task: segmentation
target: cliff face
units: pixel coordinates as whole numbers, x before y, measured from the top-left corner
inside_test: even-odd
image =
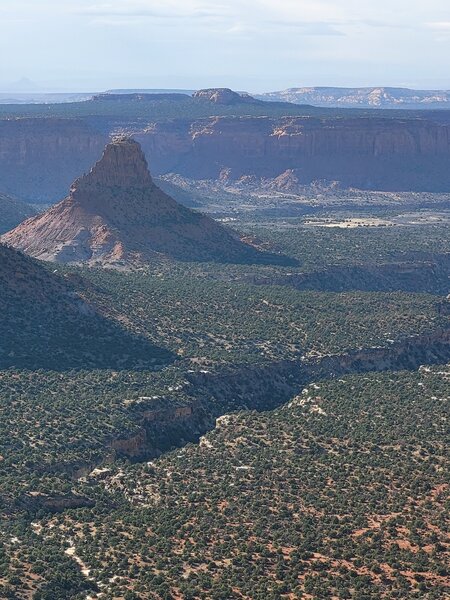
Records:
[[[37,258],[64,263],[87,263],[99,265],[128,266],[162,258],[173,258],[181,260],[213,260],[232,262],[265,260],[265,255],[239,240],[238,236],[220,225],[210,218],[180,205],[156,186],[151,178],[145,158],[138,143],[128,138],[120,138],[107,145],[102,157],[87,174],[75,181],[67,198],[44,213],[28,220],[1,238],[4,242]]]
[[[149,124],[142,120],[134,121],[125,115],[121,118],[91,118],[87,119],[31,118],[0,120],[0,191],[33,201],[53,202],[62,197],[72,181],[88,169],[100,156],[109,133],[119,129],[133,130],[135,139],[140,142],[155,174],[178,173],[191,178],[219,178],[221,173],[235,179],[248,175],[267,178],[276,178],[292,169],[299,184],[307,184],[317,180],[338,181],[344,186],[390,191],[448,191],[450,187],[450,126],[446,119],[429,120],[416,118],[352,117],[317,118],[313,117],[242,117],[224,116],[194,120],[189,118],[161,121]],[[241,105],[250,107],[254,100],[221,90],[202,91],[198,102],[220,108],[220,103],[232,103],[225,109],[232,110],[236,95]]]
[[[227,171],[232,180],[248,175],[263,177],[276,177],[290,169],[294,170],[300,183],[307,184],[317,180],[339,181],[345,186],[353,186],[365,189],[447,191],[450,185],[450,126],[436,122],[379,118],[320,119],[309,117],[289,117],[278,119],[266,117],[214,117],[197,121],[178,120],[166,123],[155,123],[137,137],[149,157],[156,174],[175,172],[193,178],[219,178],[221,173]]]
[[[0,191],[15,195],[23,199],[36,202],[54,200],[63,196],[73,179],[85,171],[100,155],[106,141],[106,136],[97,131],[82,120],[49,118],[45,119],[30,119],[20,119],[0,120]]]

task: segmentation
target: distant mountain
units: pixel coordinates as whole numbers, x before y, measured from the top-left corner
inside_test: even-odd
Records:
[[[0,234],[4,233],[15,227],[24,220],[36,214],[36,211],[29,205],[13,197],[0,193]]]
[[[120,137],[107,145],[102,157],[87,174],[75,181],[68,197],[42,214],[28,220],[1,238],[4,242],[37,258],[63,263],[85,263],[114,266],[129,266],[167,258],[189,261],[253,262],[279,261],[280,257],[262,253],[239,239],[238,235],[207,216],[179,204],[155,185],[149,172],[144,155],[139,144],[131,139]]]
[[[36,261],[13,249],[0,244],[0,369],[10,368],[45,369],[63,370],[75,368],[151,368],[171,360],[171,353],[125,330],[114,321],[105,318],[85,299],[79,289],[84,287],[77,277],[62,277],[50,272]]]
[[[358,88],[316,87],[300,87],[298,88],[291,88],[281,91],[264,93],[254,96],[261,100],[280,102],[281,101],[297,104],[309,104],[320,107],[365,108],[406,108],[410,109],[427,108],[450,108],[450,90],[414,90],[406,88],[380,87]]]
[[[38,84],[26,77],[23,77],[13,82],[0,83],[0,91],[13,92],[34,92],[39,91],[40,87]]]

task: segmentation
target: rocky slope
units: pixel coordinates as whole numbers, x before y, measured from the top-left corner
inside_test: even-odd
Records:
[[[36,214],[36,211],[29,205],[13,197],[0,193],[0,234],[5,233],[26,219]]]
[[[308,184],[316,180],[338,181],[343,185],[366,189],[444,191],[450,187],[450,126],[432,121],[378,118],[352,118],[320,119],[309,117],[289,117],[278,119],[266,117],[214,117],[195,121],[181,120],[155,123],[136,136],[146,153],[152,157],[152,168],[159,174],[174,172],[196,179],[215,179],[224,177],[236,180],[243,176],[277,177],[292,168],[299,183]]]
[[[273,101],[281,101],[299,104],[310,104],[323,107],[346,107],[350,108],[357,107],[384,108],[450,108],[450,90],[416,90],[404,88],[380,87],[358,88],[314,87],[300,87],[298,88],[291,88],[281,91],[264,93],[257,96],[260,100]]]
[[[128,138],[121,137],[107,145],[102,157],[87,174],[75,181],[67,198],[44,213],[28,220],[2,238],[4,242],[37,258],[63,263],[83,263],[114,266],[128,266],[166,258],[191,261],[214,260],[228,262],[239,262],[272,260],[271,256],[260,253],[252,247],[240,241],[237,235],[220,225],[210,218],[180,205],[156,186],[151,178],[145,158],[138,143]]]
[[[49,272],[34,260],[11,248],[0,245],[0,369],[13,368],[65,370],[75,368],[125,368],[154,367],[171,361],[170,353],[124,330],[114,322],[104,318],[75,288],[74,281]]]

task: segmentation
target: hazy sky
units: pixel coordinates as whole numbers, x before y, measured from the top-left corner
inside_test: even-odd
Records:
[[[91,0],[0,0],[0,89],[23,77],[29,78],[45,88],[81,91],[93,91],[116,87],[133,87],[192,88],[222,86],[251,91],[265,91],[305,85],[393,85],[423,88],[450,88],[450,0],[111,0],[107,2]]]

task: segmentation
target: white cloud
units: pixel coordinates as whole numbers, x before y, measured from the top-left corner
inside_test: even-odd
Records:
[[[195,18],[222,17],[230,13],[227,6],[221,4],[196,2],[192,0],[186,0],[182,3],[172,0],[165,1],[153,0],[148,1],[142,0],[140,1],[129,1],[125,4],[123,1],[92,4],[77,7],[73,9],[76,14],[97,17],[143,17],[166,18],[184,18],[188,17]]]
[[[340,23],[329,19],[329,10],[322,7],[323,2],[313,3],[308,0],[298,0],[294,3],[283,0],[276,5],[270,0],[249,0],[244,4],[239,0],[229,0],[225,2],[186,0],[182,3],[177,0],[133,0],[126,3],[114,1],[88,4],[73,9],[76,14],[90,19],[91,24],[102,26],[141,26],[145,21],[174,22],[189,19],[192,27],[196,24],[199,29],[207,21],[211,23],[211,33],[239,36],[247,38],[251,35],[261,37],[278,32],[282,35],[281,29],[292,29],[292,35],[311,36],[341,36],[345,35],[339,28]],[[316,19],[326,14],[327,18],[323,20]]]
[[[89,76],[89,87],[193,87],[226,84],[232,87],[266,89],[299,85],[359,85],[395,85],[405,80],[421,87],[447,85],[447,48],[450,39],[449,0],[342,0],[0,0],[0,54],[9,57],[2,69],[2,76],[14,80],[24,74],[37,81],[49,79],[70,80]],[[73,33],[81,43],[67,44],[67,38]],[[88,87],[85,82],[79,89]]]
[[[450,33],[450,21],[442,21],[440,22],[433,22],[427,23],[427,26],[431,29],[439,31],[449,31]]]
[[[335,36],[341,36],[346,35],[333,23],[326,22],[292,21],[267,21],[265,25],[275,28],[282,28],[295,30],[302,35]]]

